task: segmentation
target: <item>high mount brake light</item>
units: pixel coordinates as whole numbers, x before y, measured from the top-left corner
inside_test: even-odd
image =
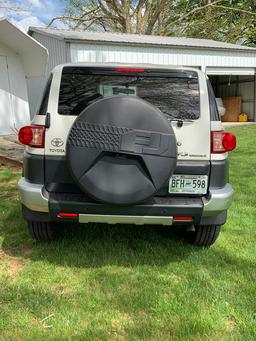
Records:
[[[212,132],[211,135],[211,152],[214,153],[223,153],[231,151],[235,149],[236,147],[236,137],[232,134],[227,132],[219,131],[217,132]]]
[[[122,73],[140,73],[145,71],[145,69],[143,68],[116,68],[116,71]]]
[[[43,126],[37,126],[33,125],[35,126],[25,126],[20,129],[18,134],[18,138],[19,142],[25,145],[35,148],[44,148],[45,138],[45,127]]]

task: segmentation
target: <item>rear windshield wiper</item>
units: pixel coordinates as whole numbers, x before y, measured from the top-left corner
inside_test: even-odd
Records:
[[[185,119],[181,120],[183,119],[176,119],[168,118],[168,121],[171,122],[176,122],[178,127],[182,127],[184,123],[193,123],[194,121],[195,120]]]

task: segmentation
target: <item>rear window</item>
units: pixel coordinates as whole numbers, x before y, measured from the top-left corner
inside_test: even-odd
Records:
[[[104,97],[124,95],[129,96],[137,96],[147,101],[158,108],[170,119],[189,119],[194,120],[199,118],[200,114],[200,105],[199,88],[197,76],[195,72],[189,74],[185,72],[147,72],[141,74],[121,75],[116,72],[106,71],[99,74],[91,72],[86,72],[80,68],[80,73],[78,67],[74,73],[64,68],[61,80],[58,109],[59,114],[64,115],[78,115],[92,102]]]

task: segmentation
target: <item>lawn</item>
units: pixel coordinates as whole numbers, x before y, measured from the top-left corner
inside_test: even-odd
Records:
[[[170,228],[92,225],[66,229],[59,240],[51,243],[36,243],[29,238],[25,223],[21,218],[16,188],[16,184],[21,172],[14,168],[0,167],[0,339],[5,340],[75,339],[82,340],[240,340],[256,340],[256,249],[255,245],[256,229],[256,127],[230,129],[238,137],[238,149],[230,155],[230,179],[235,191],[235,199],[228,220],[216,244],[208,250],[187,245]]]

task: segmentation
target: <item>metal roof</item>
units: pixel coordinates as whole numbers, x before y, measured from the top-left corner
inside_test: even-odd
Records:
[[[256,48],[249,47],[206,39],[183,38],[175,37],[158,36],[148,35],[127,34],[119,33],[98,32],[86,31],[75,31],[59,29],[48,28],[34,27],[30,27],[28,32],[31,36],[35,32],[39,33],[43,35],[50,36],[62,40],[73,41],[108,42],[114,43],[133,44],[163,46],[171,46],[189,48],[197,48],[220,49],[224,49],[244,51],[252,51],[256,53]]]
[[[2,43],[20,56],[24,69],[26,76],[29,77],[40,76],[45,73],[48,57],[48,53],[47,49],[34,39],[4,18],[0,18],[0,33],[1,31],[0,40],[0,44]]]

